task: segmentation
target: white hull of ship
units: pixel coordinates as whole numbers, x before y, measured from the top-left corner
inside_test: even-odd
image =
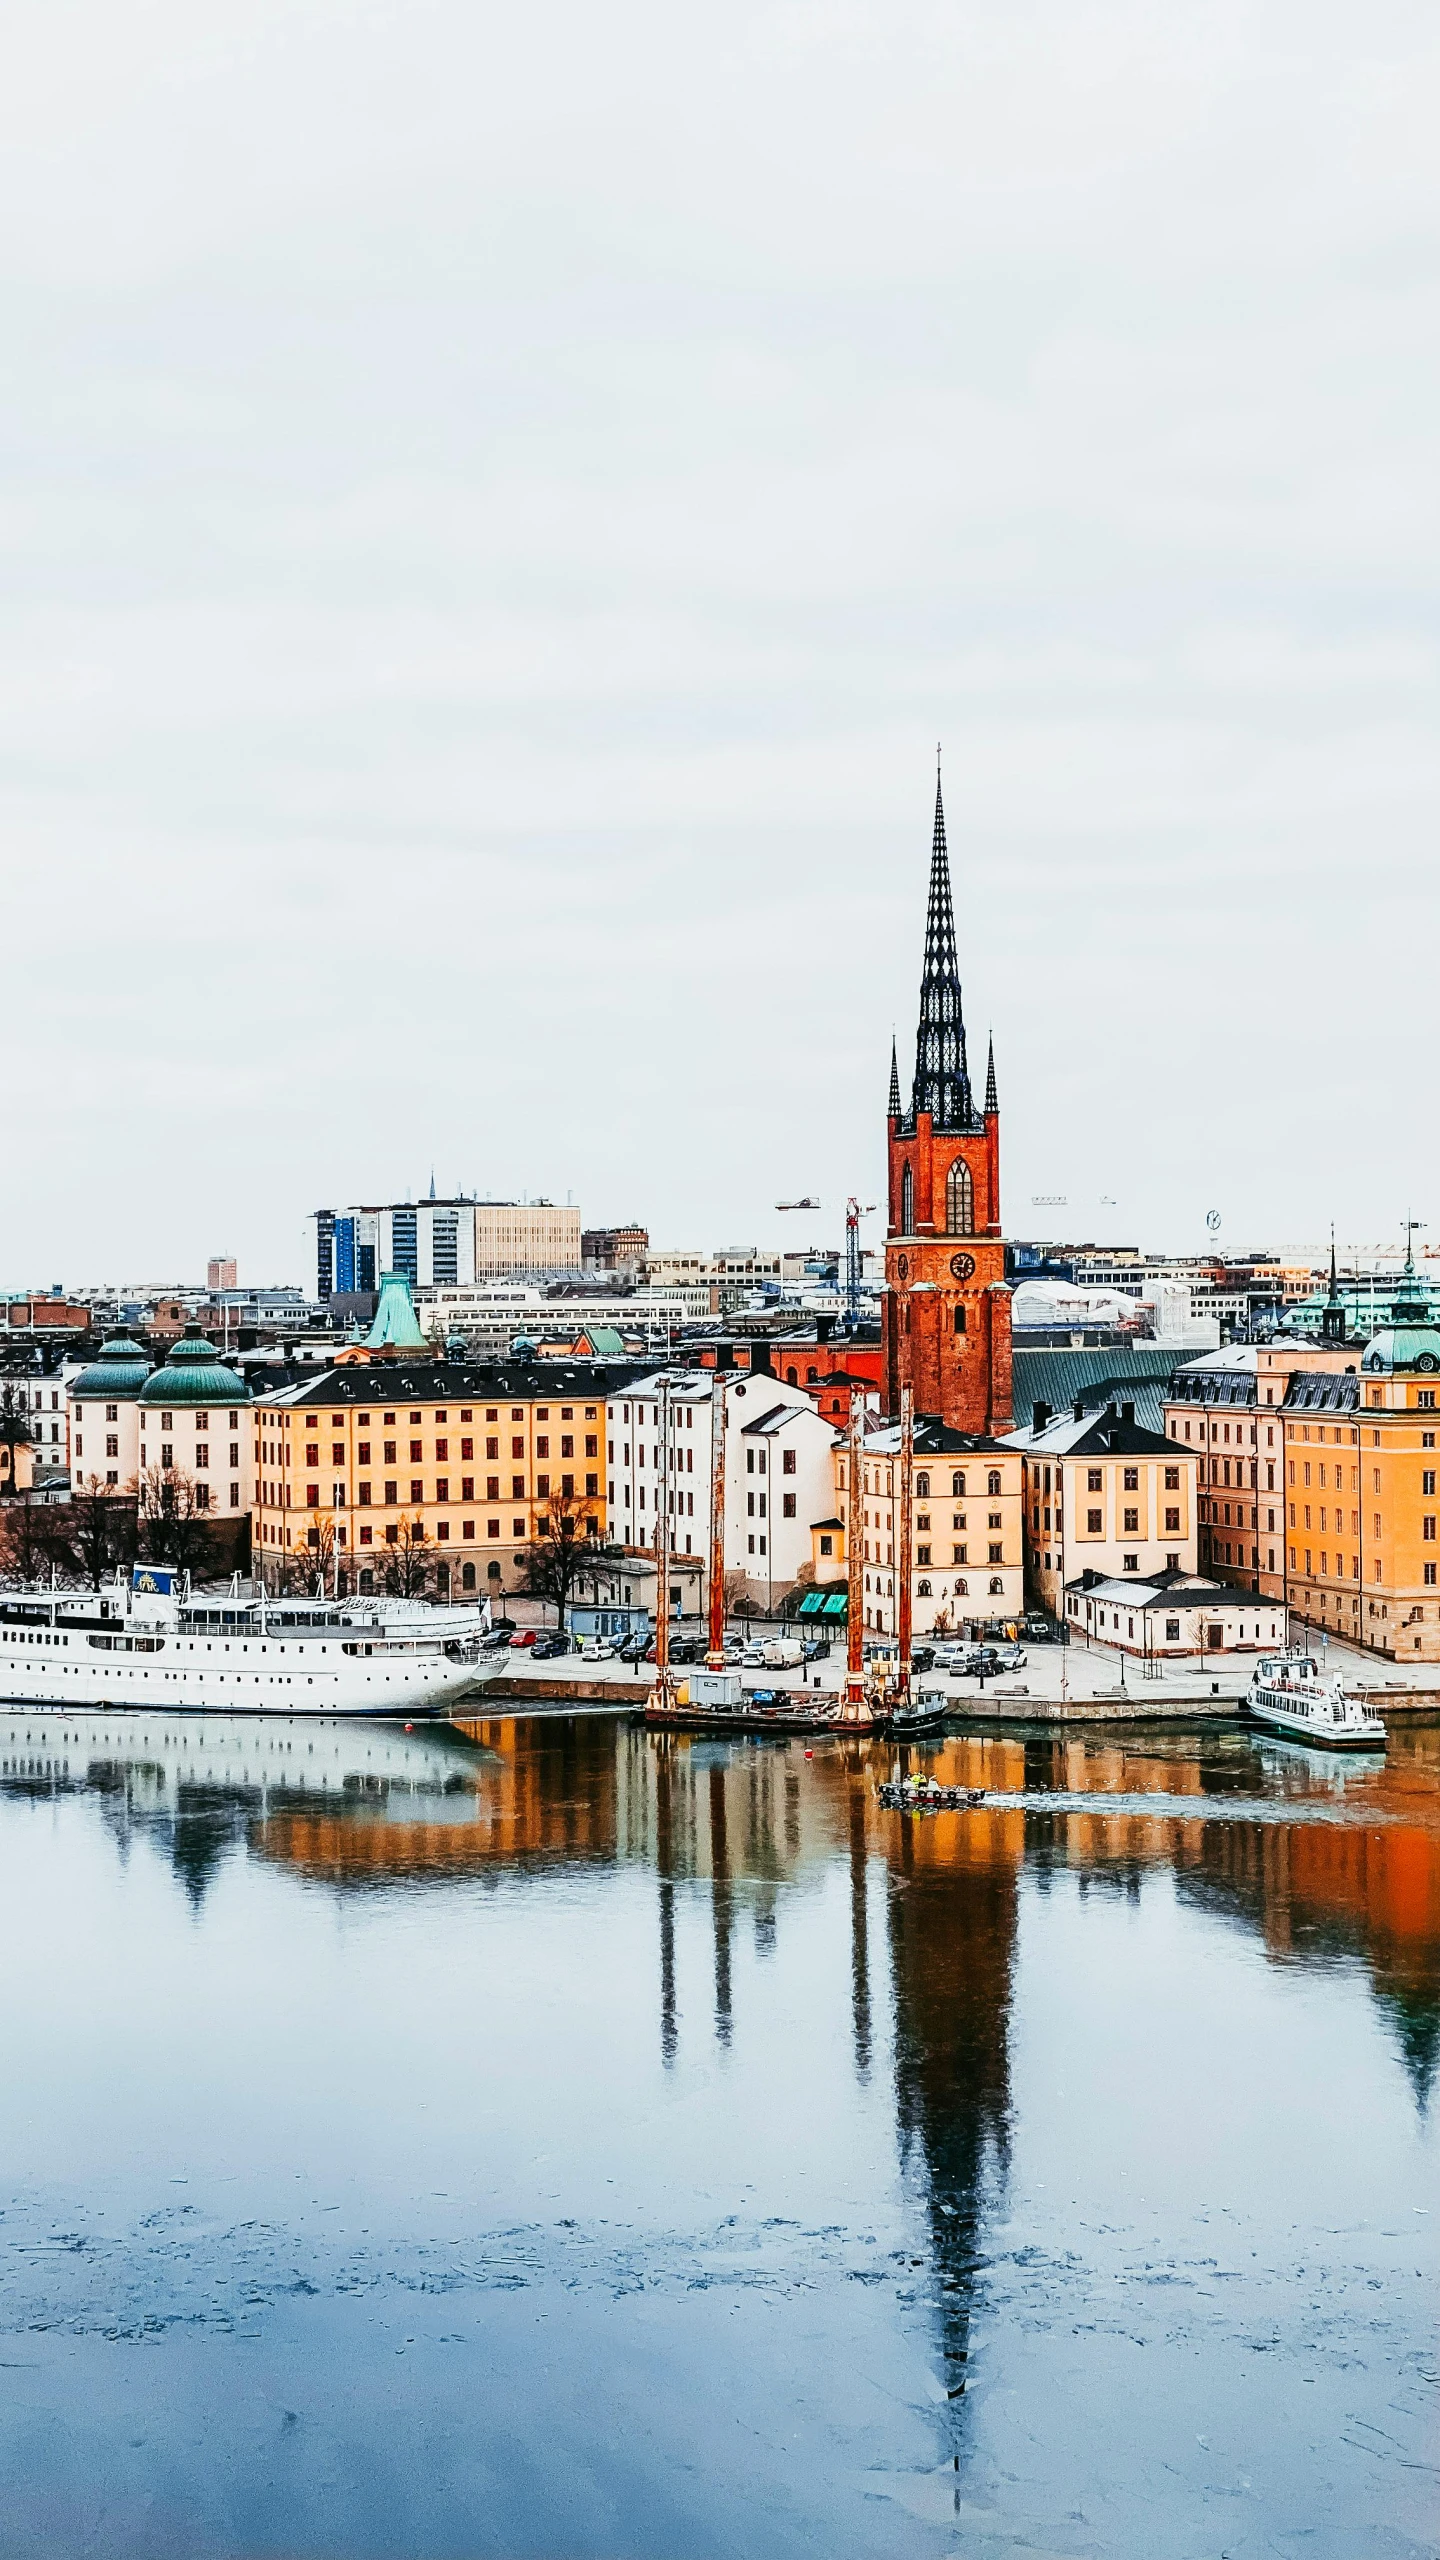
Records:
[[[1302,1707],[1292,1707],[1280,1699],[1262,1693],[1249,1697],[1248,1708],[1252,1720],[1287,1738],[1326,1750],[1385,1751],[1387,1734],[1380,1719],[1367,1717],[1356,1725],[1330,1721],[1323,1706],[1308,1714]]]
[[[90,1650],[83,1633],[70,1632],[69,1642],[22,1647],[0,1642],[0,1705],[72,1714],[159,1711],[168,1715],[215,1714],[253,1716],[404,1719],[444,1717],[499,1671],[495,1657],[456,1663],[442,1653],[348,1654],[338,1641],[298,1645],[253,1637],[223,1660],[201,1639],[167,1636],[158,1652]]]

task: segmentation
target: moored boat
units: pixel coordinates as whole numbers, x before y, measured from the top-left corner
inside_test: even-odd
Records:
[[[130,1579],[94,1590],[22,1589],[0,1595],[0,1702],[70,1713],[137,1709],[253,1715],[399,1718],[444,1716],[461,1697],[495,1675],[500,1661],[480,1649],[489,1611],[383,1597],[325,1601],[191,1594],[187,1577],[160,1567],[136,1567]]]
[[[1387,1736],[1383,1720],[1347,1690],[1338,1674],[1324,1674],[1312,1655],[1264,1656],[1257,1662],[1244,1703],[1251,1718],[1274,1731],[1326,1749],[1384,1749]]]

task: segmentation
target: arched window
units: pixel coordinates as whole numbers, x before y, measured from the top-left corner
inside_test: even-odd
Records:
[[[954,1594],[958,1597],[968,1596],[968,1580],[963,1577],[956,1577],[954,1584]]]
[[[931,1597],[931,1585],[929,1579],[922,1579],[917,1582],[916,1588],[917,1596],[925,1598]]]
[[[461,1575],[463,1588],[468,1591],[473,1591],[476,1586],[476,1569],[473,1562],[465,1562],[462,1567]]]
[[[966,1332],[966,1308],[962,1305],[957,1305],[954,1310],[953,1329],[956,1336],[964,1336]]]
[[[963,1158],[957,1158],[950,1168],[946,1183],[946,1229],[949,1234],[970,1235],[974,1233],[974,1206],[973,1181],[970,1168]]]
[[[996,1576],[990,1579],[989,1586],[990,1595],[994,1596],[1003,1595],[1004,1585],[1002,1577]]]
[[[921,1470],[917,1475],[915,1481],[915,1491],[918,1499],[925,1500],[930,1499],[930,1477],[928,1471]]]
[[[952,1497],[963,1498],[966,1493],[966,1477],[964,1471],[958,1471],[952,1474]]]
[[[913,1169],[907,1162],[902,1177],[901,1204],[901,1232],[908,1236],[913,1232],[914,1220],[914,1188]]]
[[[1002,1485],[1001,1472],[993,1468],[988,1475],[988,1491],[991,1496],[997,1496],[1001,1493]]]
[[[807,1384],[814,1384],[818,1382],[818,1375],[816,1367],[812,1365],[807,1366]]]
[[[786,1372],[787,1382],[793,1385],[798,1384],[798,1375],[796,1367],[792,1365],[788,1367]]]

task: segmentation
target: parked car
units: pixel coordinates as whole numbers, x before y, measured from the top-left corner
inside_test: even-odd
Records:
[[[504,1614],[492,1617],[489,1631],[491,1635],[507,1637],[516,1632],[517,1622]]]
[[[707,1649],[704,1638],[692,1637],[672,1638],[670,1653],[671,1662],[678,1665],[696,1665],[704,1662]]]
[[[964,1674],[970,1667],[971,1658],[976,1648],[967,1641],[942,1644],[934,1649],[931,1665],[932,1670],[954,1675]]]
[[[761,1647],[762,1660],[767,1668],[793,1668],[799,1666],[804,1659],[803,1646],[798,1639],[781,1637],[768,1640]]]
[[[540,1633],[533,1646],[533,1657],[537,1660],[546,1660],[559,1658],[569,1654],[572,1649],[572,1641],[568,1634],[559,1631]]]
[[[508,1639],[511,1649],[524,1649],[533,1648],[537,1643],[540,1631],[532,1628],[520,1630]]]
[[[508,1649],[511,1639],[510,1632],[503,1628],[490,1631],[480,1639],[481,1649],[486,1651]]]
[[[822,1638],[811,1638],[806,1641],[803,1648],[803,1658],[808,1663],[829,1659],[832,1651],[830,1640]]]
[[[1020,1633],[1028,1642],[1053,1642],[1057,1640],[1059,1631],[1054,1621],[1040,1612],[1030,1612],[1021,1620]]]
[[[627,1638],[618,1648],[618,1658],[624,1663],[632,1667],[638,1666],[648,1659],[653,1659],[653,1652],[644,1636],[638,1635]]]
[[[615,1658],[616,1648],[610,1639],[602,1637],[588,1637],[580,1640],[577,1649],[581,1659],[588,1662]]]
[[[931,1671],[935,1663],[935,1648],[926,1645],[912,1647],[911,1665],[913,1673],[919,1674]]]

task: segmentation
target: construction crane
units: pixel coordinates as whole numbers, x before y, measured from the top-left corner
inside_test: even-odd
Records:
[[[859,1316],[861,1293],[861,1257],[858,1222],[864,1215],[873,1214],[876,1204],[861,1204],[853,1195],[846,1202],[845,1304],[847,1320],[853,1325]],[[807,1197],[800,1200],[774,1204],[779,1211],[814,1210],[822,1206],[818,1199]]]
[[[876,1204],[861,1204],[852,1196],[846,1203],[846,1272],[845,1293],[847,1320],[853,1325],[859,1318],[861,1289],[861,1259],[859,1223],[862,1216],[873,1213]]]

